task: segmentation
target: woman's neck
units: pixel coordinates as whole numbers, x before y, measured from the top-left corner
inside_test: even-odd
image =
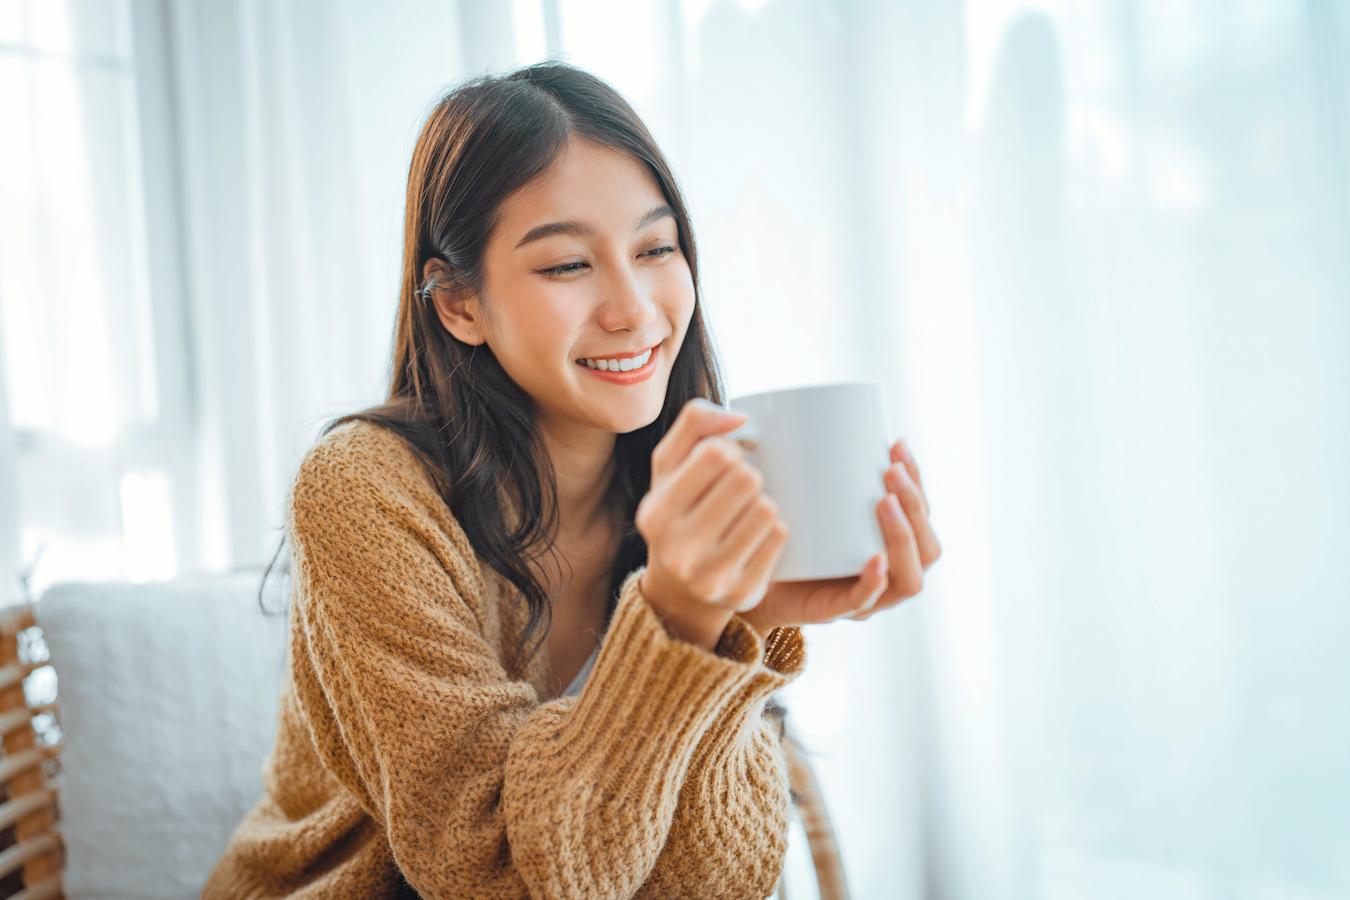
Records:
[[[544,443],[553,466],[557,484],[558,520],[558,538],[560,542],[584,543],[586,539],[614,525],[614,511],[611,506],[610,487],[615,472],[614,453],[616,437],[613,433],[591,427],[568,427],[560,429],[541,428]]]

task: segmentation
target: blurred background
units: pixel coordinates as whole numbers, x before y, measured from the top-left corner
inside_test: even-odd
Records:
[[[883,383],[891,432],[914,446],[945,552],[919,596],[872,620],[808,627],[809,669],[782,697],[813,755],[855,896],[913,898],[1330,898],[1350,894],[1350,5],[1330,0],[791,0],[272,2],[261,0],[0,0],[0,563],[5,603],[35,598],[59,582],[160,582],[226,571],[259,573],[278,545],[293,468],[327,420],[384,398],[397,287],[403,193],[412,142],[430,105],[460,79],[554,56],[584,66],[617,86],[654,130],[687,194],[699,244],[705,303],[732,395],[818,381],[869,379]]]

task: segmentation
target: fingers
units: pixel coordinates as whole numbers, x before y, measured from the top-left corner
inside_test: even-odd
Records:
[[[724,469],[714,483],[695,503],[690,512],[691,519],[697,519],[707,538],[715,544],[720,544],[738,517],[754,503],[761,502],[767,505],[769,513],[776,513],[776,507],[770,499],[761,493],[764,481],[762,473],[748,462],[741,460]]]
[[[738,612],[752,608],[759,603],[765,593],[773,567],[778,560],[789,536],[789,530],[779,517],[777,506],[771,498],[759,492],[763,479],[756,470],[749,468],[725,474],[699,505],[700,512],[694,516],[711,540],[714,567],[741,573],[738,593],[745,601],[737,608]],[[722,509],[714,511],[713,504],[721,504]],[[728,520],[729,525],[719,524]]]
[[[729,472],[739,465],[746,451],[733,442],[716,436],[701,441],[662,483],[659,490],[664,496],[663,504],[674,517],[681,518],[693,512],[703,496]]]
[[[910,479],[915,485],[922,500],[924,515],[928,515],[929,509],[926,493],[923,488],[917,462],[907,444],[903,439],[899,439],[891,446],[891,463],[902,465]]]
[[[865,618],[884,594],[889,583],[889,569],[886,554],[880,553],[869,559],[849,595],[849,612],[843,617],[859,620]]]
[[[847,616],[856,620],[864,620],[877,612],[895,605],[904,599],[915,595],[921,590],[923,569],[914,532],[896,495],[890,492],[878,505],[877,514],[880,519],[889,567],[889,577],[886,589],[874,604],[866,610]]]
[[[921,485],[922,481],[917,462],[904,438],[898,440],[891,446],[892,462],[902,462],[905,466],[915,481]]]
[[[778,522],[776,506],[761,492],[764,477],[744,459],[746,449],[721,434],[742,426],[747,417],[741,414],[728,415],[706,401],[691,400],[652,454],[653,485],[637,506],[634,523],[648,544],[649,566],[661,573],[657,577],[673,586],[671,592],[715,606],[737,610],[751,608],[761,602],[768,585],[768,571],[757,579],[750,574],[749,560],[771,568],[786,539],[786,528]],[[759,559],[759,552],[771,556],[767,563]]]
[[[704,398],[693,398],[684,404],[671,426],[653,450],[651,457],[653,482],[676,469],[691,453],[699,442],[708,437],[728,432],[744,424],[748,417],[743,413],[733,413]]]
[[[940,555],[941,548],[928,516],[928,507],[919,486],[914,482],[907,466],[896,464],[886,471],[885,479],[886,487],[898,497],[915,537],[922,569],[927,570]]]
[[[742,560],[748,557],[751,550],[761,542],[774,527],[782,527],[786,532],[786,526],[779,517],[777,505],[766,494],[756,494],[747,501],[733,501],[731,505],[739,507],[733,514],[729,525],[720,530],[710,528],[708,532],[712,546],[722,550],[718,558]]]
[[[775,513],[771,525],[766,536],[752,552],[748,561],[743,567],[744,575],[744,583],[747,587],[746,600],[736,611],[742,612],[752,608],[760,602],[766,592],[773,569],[780,557],[789,535],[788,528],[778,521]]]
[[[913,596],[922,589],[922,568],[914,531],[896,495],[888,494],[880,504],[884,538],[890,571],[890,583],[888,594],[897,592],[903,597]]]

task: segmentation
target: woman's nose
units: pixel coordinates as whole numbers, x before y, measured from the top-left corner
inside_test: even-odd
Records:
[[[641,333],[656,313],[657,307],[650,287],[631,268],[621,267],[606,284],[600,317],[603,325],[609,330],[629,329]]]

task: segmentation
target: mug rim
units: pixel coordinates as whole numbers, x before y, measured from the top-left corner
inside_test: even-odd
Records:
[[[860,387],[876,389],[880,389],[880,383],[875,381],[857,380],[852,381],[832,382],[821,384],[802,385],[790,387],[769,389],[735,396],[728,399],[728,404],[733,404],[739,401],[774,394],[790,394],[815,392],[847,387]]]

